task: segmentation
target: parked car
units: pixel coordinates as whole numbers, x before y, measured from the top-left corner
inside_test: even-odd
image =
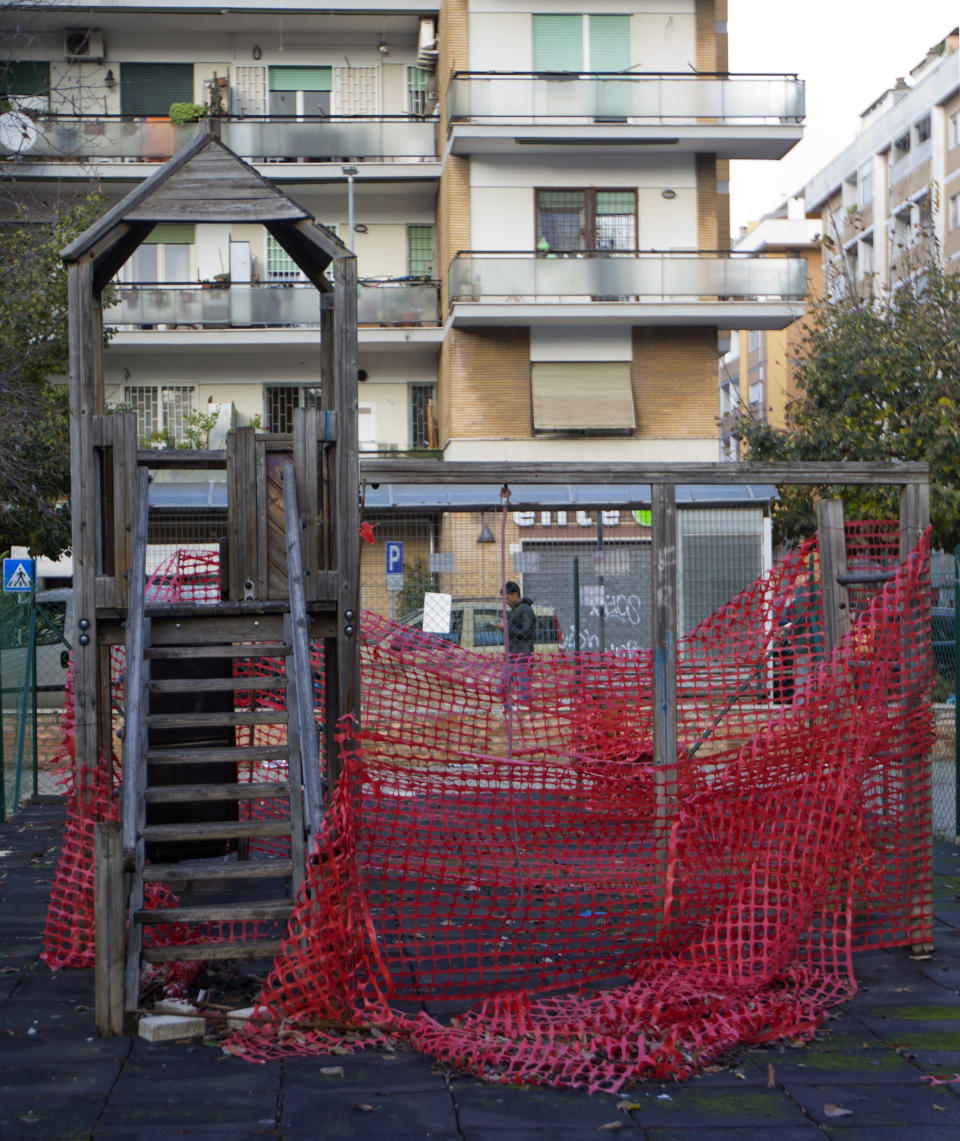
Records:
[[[63,707],[70,650],[69,635],[73,628],[73,588],[59,588],[36,593],[36,679],[38,708],[50,709]],[[0,633],[0,671],[4,708],[10,709],[18,707],[21,698],[29,645],[31,608],[27,599],[4,608],[3,629]]]
[[[497,600],[486,598],[456,598],[452,601],[450,628],[446,633],[428,633],[432,637],[469,649],[485,652],[503,651],[503,631],[497,625],[503,618],[502,608]],[[536,623],[534,653],[553,652],[561,648],[562,632],[557,612],[551,607],[534,602],[533,607]],[[422,630],[424,611],[419,609],[400,618],[401,623]]]

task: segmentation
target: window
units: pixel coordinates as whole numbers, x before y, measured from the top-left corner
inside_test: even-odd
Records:
[[[951,196],[949,206],[949,226],[951,230],[960,228],[960,193]]]
[[[736,405],[736,397],[734,387],[731,383],[726,383],[721,385],[720,390],[720,413],[721,417],[728,415],[733,412]]]
[[[949,121],[950,125],[950,143],[951,147],[960,146],[960,110],[952,114]]]
[[[124,388],[124,401],[137,413],[138,435],[141,439],[165,439],[168,445],[184,440],[187,421],[195,406],[195,389],[191,386],[167,386],[133,387],[129,386]]]
[[[195,226],[191,223],[162,223],[156,225],[128,262],[126,280],[131,283],[142,282],[166,282],[186,283],[192,281],[191,264],[191,249],[195,241]]]
[[[437,446],[435,402],[435,386],[431,384],[415,384],[410,386],[410,448],[433,448]]]
[[[747,349],[748,353],[756,352],[761,350],[763,345],[763,330],[749,330],[747,336]]]
[[[266,427],[268,431],[276,433],[291,433],[293,428],[292,415],[293,409],[300,407],[308,408],[321,406],[322,389],[318,386],[268,385],[264,389],[265,401]]]
[[[551,362],[531,363],[531,382],[534,431],[549,431],[608,434],[630,434],[636,426],[630,362]]]
[[[908,132],[895,141],[894,146],[894,162],[898,162],[904,158],[910,153],[911,147],[911,140],[910,133]]]
[[[860,241],[858,247],[857,277],[861,279],[874,273],[875,266],[874,259],[874,245],[872,236]]]
[[[429,224],[407,226],[408,276],[429,278],[433,276],[434,264],[434,226]]]
[[[406,73],[407,111],[410,115],[425,116],[431,113],[431,108],[428,98],[428,73],[422,68],[414,66],[407,66]]]
[[[325,116],[331,113],[332,68],[328,66],[314,67],[281,67],[271,66],[269,70],[269,111],[270,115]]]
[[[750,382],[748,396],[749,404],[752,409],[756,408],[763,402],[764,385],[762,380]]]
[[[864,208],[873,202],[874,194],[873,165],[871,160],[863,165],[858,173],[857,190],[857,204],[859,208]]]
[[[537,237],[536,247],[539,251],[616,250],[632,250],[636,248],[636,192],[632,190],[540,190],[536,191]]]
[[[20,96],[19,105],[27,110],[46,110],[49,87],[48,63],[33,61],[0,61],[0,93],[7,96]]]
[[[306,276],[300,269],[296,263],[273,236],[268,233],[266,244],[266,278],[270,281],[306,281]]]
[[[194,102],[194,69],[192,63],[122,63],[120,67],[120,114],[134,116],[168,116],[170,105],[174,102]]]
[[[552,15],[533,15],[533,67],[536,72],[554,72],[563,71],[616,72],[625,71],[631,66],[630,49],[630,17],[626,15]]]
[[[929,140],[931,136],[931,117],[928,113],[916,123],[915,127],[917,144],[919,145]]]

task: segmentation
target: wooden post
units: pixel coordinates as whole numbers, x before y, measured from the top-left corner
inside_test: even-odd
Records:
[[[848,587],[838,582],[838,577],[847,574],[844,507],[841,499],[820,499],[816,505],[819,555],[821,574],[821,597],[824,633],[824,652],[828,655],[849,629],[850,619]]]
[[[655,774],[655,823],[660,871],[658,886],[661,919],[665,924],[671,894],[668,879],[673,872],[668,865],[668,843],[675,810],[677,793],[677,769],[676,552],[677,542],[675,485],[653,484],[651,488],[653,563],[652,601],[653,743]]]
[[[121,826],[114,822],[99,822],[94,827],[95,868],[95,1016],[97,1033],[101,1036],[118,1036],[124,1032],[124,978],[125,902],[123,888]]]
[[[250,427],[241,427],[227,435],[228,539],[229,548],[230,600],[241,601],[255,592],[258,572],[258,546],[259,524],[257,515],[256,464],[256,447],[255,430]]]
[[[907,820],[907,840],[914,845],[908,865],[912,873],[910,885],[910,939],[914,953],[926,953],[934,949],[933,921],[934,916],[932,871],[933,867],[933,819],[931,762],[928,754],[903,757],[904,795]],[[906,559],[929,524],[929,484],[911,484],[901,487],[900,510],[900,561]],[[922,651],[911,638],[917,631],[907,631],[902,649],[904,678],[910,679],[916,659]],[[923,698],[908,689],[903,711],[904,718],[908,720],[916,716]]]

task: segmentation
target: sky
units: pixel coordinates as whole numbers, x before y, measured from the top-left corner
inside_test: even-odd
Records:
[[[860,113],[925,57],[927,50],[960,23],[960,2],[953,0],[810,0],[789,5],[782,0],[728,0],[728,23],[731,72],[796,73],[806,83],[806,114],[803,140],[778,162],[735,161],[731,165],[731,225],[735,237],[740,227],[772,210],[800,188],[854,138]]]

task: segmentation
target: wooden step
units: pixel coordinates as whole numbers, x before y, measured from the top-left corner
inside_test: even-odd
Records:
[[[288,818],[257,821],[221,821],[205,823],[196,822],[177,824],[157,824],[144,826],[142,837],[149,842],[163,842],[241,838],[285,837],[290,839],[291,823]]]
[[[271,921],[278,920],[286,921],[292,913],[293,905],[290,900],[262,900],[231,904],[201,904],[169,908],[141,909],[134,913],[135,921],[144,925],[170,923],[237,922]]]
[[[152,963],[178,961],[207,961],[225,959],[273,958],[280,949],[281,939],[266,939],[231,943],[177,944],[143,948],[142,960]]]
[[[273,658],[290,656],[293,652],[287,644],[276,642],[262,643],[216,644],[192,646],[188,645],[152,646],[144,650],[144,658],[154,660],[195,660],[199,658]]]
[[[144,798],[147,803],[179,803],[184,802],[284,798],[290,796],[290,784],[284,781],[226,784],[175,785],[147,788],[144,793]]]
[[[191,713],[159,714],[149,714],[146,719],[147,725],[152,728],[191,728],[215,726],[246,726],[287,723],[287,710],[232,711]]]
[[[196,679],[195,678],[175,679],[151,679],[148,685],[150,691],[156,693],[180,693],[242,691],[267,691],[284,690],[288,684],[285,674],[264,676]]]
[[[241,601],[231,602],[219,600],[214,602],[193,602],[183,601],[171,603],[146,602],[145,615],[150,618],[207,618],[223,616],[228,617],[240,616],[254,618],[270,615],[284,615],[289,608],[289,603],[283,600],[269,601]]]
[[[282,642],[284,638],[284,622],[282,617],[277,615],[251,618],[237,617],[221,617],[216,611],[203,617],[181,618],[156,617],[151,620],[151,645],[183,645],[224,644],[238,642],[248,642],[256,644],[266,642]]]
[[[148,764],[186,764],[212,762],[236,763],[278,760],[288,759],[289,755],[289,746],[284,743],[270,746],[231,746],[156,748],[147,749],[143,757]]]
[[[174,863],[154,863],[146,865],[143,870],[143,880],[153,882],[174,882],[227,880],[231,881],[289,877],[293,871],[293,861],[287,857],[225,862],[221,859],[205,860],[201,859],[182,861]]]

